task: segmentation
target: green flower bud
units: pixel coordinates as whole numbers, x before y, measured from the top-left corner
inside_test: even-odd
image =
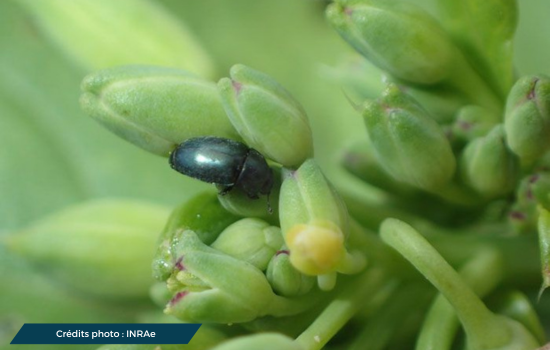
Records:
[[[301,345],[290,338],[284,335],[277,333],[262,333],[260,334],[250,335],[233,339],[217,346],[210,350],[256,350],[260,349],[265,350],[279,350],[283,349],[288,350],[306,350]]]
[[[538,216],[536,206],[537,206],[537,202],[534,191],[534,185],[538,180],[541,174],[537,173],[525,177],[520,181],[517,187],[515,197],[515,203],[510,208],[508,212],[508,221],[516,233],[523,234],[533,234],[536,230],[537,218]]]
[[[537,201],[534,190],[534,185],[541,180],[544,181],[541,177],[545,177],[545,173],[535,173],[524,177],[519,183],[516,190],[516,203],[524,207],[536,207]]]
[[[492,198],[504,195],[512,191],[515,187],[519,173],[519,163],[517,158],[508,148],[506,144],[504,128],[500,124],[491,130],[487,136],[475,139],[466,146],[460,159],[461,175],[463,181],[470,187],[486,198]]]
[[[36,19],[35,23],[61,47],[65,53],[87,69],[92,70],[127,64],[148,64],[181,68],[188,70],[203,76],[210,76],[214,73],[211,60],[196,41],[190,32],[182,23],[181,18],[175,18],[156,2],[144,0],[82,0],[69,2],[62,0],[40,1],[25,0],[20,2]]]
[[[291,95],[288,91],[266,74],[254,70],[243,65],[236,65],[231,68],[230,74],[231,78],[224,78],[219,81],[218,86],[224,108],[232,123],[247,144],[269,158],[287,167],[297,167],[308,158],[313,157],[313,147],[312,136],[307,116],[303,108]]]
[[[536,230],[537,214],[535,205],[524,205],[519,203],[515,203],[508,212],[508,222],[512,227],[516,233],[523,234],[533,234]]]
[[[468,105],[459,110],[451,129],[453,136],[464,142],[468,142],[480,137],[484,136],[500,122],[500,116],[494,112],[484,107],[473,105]]]
[[[179,267],[168,280],[168,286],[174,295],[166,307],[165,312],[185,321],[192,322],[208,322],[225,323],[246,322],[267,314],[270,305],[275,297],[268,282],[262,272],[252,265],[244,261],[236,259],[205,245],[200,240],[195,233],[189,230],[180,230],[177,235],[177,244],[174,250],[178,257],[176,266]]]
[[[279,317],[297,314],[312,307],[319,300],[308,295],[307,299],[287,299],[274,294],[268,281],[262,271],[246,261],[236,259],[224,253],[207,246],[201,242],[195,233],[189,230],[179,230],[175,238],[174,253],[177,258],[176,268],[167,282],[168,288],[174,295],[166,307],[165,312],[182,320],[190,322],[206,322],[225,323],[248,322],[260,317],[271,315]]]
[[[512,151],[518,155],[521,159],[522,163],[529,164],[533,162],[550,148],[550,139],[548,136],[550,133],[550,78],[543,76],[526,76],[517,81],[510,92],[507,99],[505,117],[505,126],[507,137],[507,141]]]
[[[313,288],[315,281],[313,277],[304,275],[300,272],[291,264],[289,251],[284,249],[279,251],[274,255],[269,263],[266,274],[266,276],[274,291],[279,295],[290,297],[294,296],[303,295],[309,292]]]
[[[351,146],[343,155],[341,163],[346,170],[360,179],[371,185],[390,193],[405,197],[409,197],[419,191],[417,189],[404,183],[398,182],[383,169],[374,154],[370,142],[360,142]]]
[[[178,231],[187,229],[193,231],[204,244],[208,245],[215,241],[220,233],[228,226],[237,221],[239,217],[227,212],[221,205],[217,199],[217,194],[210,192],[206,192],[197,195],[176,208],[172,213],[158,240],[158,247],[152,263],[153,271],[153,276],[158,280],[163,281],[167,279],[175,267],[177,258],[173,253],[173,245],[178,243],[174,237]]]
[[[253,265],[260,270],[265,271],[269,262],[284,242],[280,228],[270,225],[262,220],[251,218],[245,218],[234,223],[226,228],[220,235],[215,242],[212,243],[211,247],[227,254],[237,259],[245,261]]]
[[[308,275],[321,275],[331,273],[335,271],[346,273],[355,273],[364,266],[364,261],[357,260],[348,253],[345,247],[345,241],[348,228],[348,214],[345,205],[332,186],[326,179],[313,159],[308,159],[297,171],[289,171],[284,177],[281,189],[279,206],[280,210],[280,221],[286,244],[290,250],[290,260],[296,269]]]
[[[226,116],[214,84],[182,70],[149,66],[122,66],[100,71],[87,76],[82,83],[81,105],[84,111],[114,133],[128,141],[150,152],[167,157],[176,145],[189,138],[201,136],[216,136],[239,140],[239,136]]]
[[[11,249],[38,264],[67,285],[91,294],[107,297],[147,297],[149,289],[153,282],[150,276],[150,260],[153,256],[155,241],[168,215],[168,210],[164,207],[136,201],[118,200],[96,200],[72,207],[49,217],[7,238],[7,244]]]
[[[395,179],[422,189],[436,192],[450,181],[454,173],[456,165],[455,158],[448,141],[439,125],[413,100],[404,94],[394,85],[390,85],[382,98],[376,101],[367,103],[363,112],[364,119],[374,152],[381,166]]]
[[[427,13],[420,8],[407,3],[381,0],[339,0],[327,8],[327,16],[329,20],[343,38],[347,41],[360,53],[380,68],[405,81],[421,84],[433,84],[441,81],[447,77],[452,70],[456,50],[438,23]]]

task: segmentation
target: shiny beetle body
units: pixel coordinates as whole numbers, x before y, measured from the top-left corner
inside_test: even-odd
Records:
[[[213,137],[200,137],[187,140],[179,145],[170,155],[170,164],[173,169],[183,174],[202,181],[219,185],[221,189],[220,194],[224,194],[236,187],[241,190],[250,198],[255,199],[262,195],[269,195],[273,186],[273,174],[264,157],[258,152],[239,142],[223,138]]]

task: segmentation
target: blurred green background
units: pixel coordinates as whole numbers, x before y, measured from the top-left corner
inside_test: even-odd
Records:
[[[2,0],[0,7],[0,236],[12,233],[37,219],[72,204],[99,197],[137,198],[171,206],[183,201],[206,185],[179,175],[170,169],[165,159],[149,154],[114,136],[80,111],[78,102],[80,81],[89,72],[68,56],[40,28],[16,0]],[[326,23],[323,12],[326,2],[315,0],[164,0],[158,1],[172,15],[186,25],[213,59],[216,70],[215,80],[226,75],[233,64],[242,63],[269,74],[290,90],[304,106],[309,115],[314,133],[316,156],[331,177],[336,175],[336,158],[342,145],[363,135],[362,121],[348,104],[340,88],[322,74],[324,67],[333,65],[350,53],[350,49]],[[14,348],[7,345],[23,322],[119,322],[135,320],[135,313],[150,306],[125,305],[119,301],[107,302],[86,298],[48,279],[37,267],[9,254],[0,244],[0,348]],[[546,0],[521,0],[520,17],[516,43],[516,63],[518,74],[537,73],[550,74],[550,24],[546,19],[550,11],[550,2]],[[425,1],[425,6],[430,7],[437,0]],[[39,348],[54,349],[58,346],[45,346]],[[96,346],[81,346],[92,349]]]

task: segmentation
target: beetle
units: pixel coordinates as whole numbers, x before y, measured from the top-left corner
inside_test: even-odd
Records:
[[[258,199],[260,194],[269,196],[273,186],[273,173],[266,160],[262,154],[242,143],[230,139],[215,137],[198,137],[189,139],[178,145],[172,152],[170,156],[170,164],[173,169],[183,174],[202,181],[219,185],[221,189],[220,194],[225,194],[235,188],[242,190],[250,199]]]

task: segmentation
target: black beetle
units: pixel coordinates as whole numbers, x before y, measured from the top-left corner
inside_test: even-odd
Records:
[[[260,194],[269,195],[273,186],[273,173],[262,154],[242,143],[229,139],[214,137],[199,137],[189,139],[178,145],[170,155],[170,164],[173,169],[183,174],[199,180],[221,186],[220,194],[225,194],[235,187],[241,189],[250,199],[258,199]]]

